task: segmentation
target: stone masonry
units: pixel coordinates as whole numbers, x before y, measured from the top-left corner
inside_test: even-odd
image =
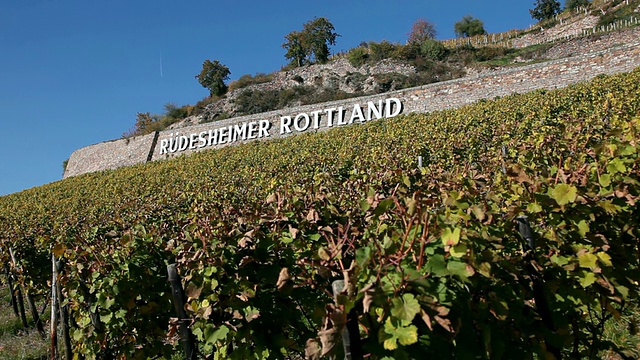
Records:
[[[79,175],[85,173],[109,169],[173,157],[173,154],[160,154],[160,143],[164,140],[178,136],[177,132],[184,135],[195,134],[212,129],[228,127],[237,124],[268,120],[272,125],[271,135],[262,139],[271,139],[281,137],[278,130],[281,116],[289,116],[343,106],[348,109],[354,105],[390,98],[396,98],[402,101],[404,108],[402,113],[425,113],[464,106],[482,99],[491,99],[517,93],[524,93],[538,89],[554,89],[589,80],[600,74],[612,74],[629,72],[640,66],[640,28],[636,27],[620,33],[612,34],[610,39],[603,37],[594,40],[592,49],[585,45],[579,54],[546,62],[484,72],[473,76],[386,93],[319,104],[308,105],[278,110],[260,114],[232,118],[215,122],[190,126],[178,129],[171,129],[140,137],[111,141],[93,145],[77,150],[70,157],[64,177]],[[186,154],[192,151],[200,151],[228,145],[223,144],[198,149],[179,152],[175,154]]]

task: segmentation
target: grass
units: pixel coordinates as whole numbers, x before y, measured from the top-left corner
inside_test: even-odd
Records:
[[[20,319],[16,317],[10,304],[10,292],[5,284],[0,287],[0,359],[7,360],[39,360],[48,358],[48,339],[43,340],[34,328],[24,329]]]
[[[606,322],[603,335],[604,339],[613,343],[626,358],[640,359],[640,307],[634,304],[624,311],[619,318],[613,318]],[[603,355],[603,359],[616,359],[619,357],[611,357],[611,353]]]

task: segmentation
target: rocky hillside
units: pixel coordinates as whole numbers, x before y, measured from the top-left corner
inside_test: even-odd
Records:
[[[510,40],[511,49],[495,47],[493,51],[484,51],[480,57],[468,47],[448,49],[449,58],[424,64],[414,61],[405,61],[394,58],[388,58],[377,62],[354,66],[345,54],[334,56],[328,64],[304,66],[271,74],[268,81],[232,90],[221,99],[207,105],[202,112],[173,124],[168,128],[177,128],[237,116],[268,111],[278,108],[390,91],[405,87],[469,76],[474,76],[486,71],[494,71],[504,67],[534,61],[551,60],[576,55],[588,48],[593,51],[611,46],[617,42],[615,32],[590,36],[602,17],[629,6],[626,1],[608,1],[596,9],[589,10],[581,9],[569,14],[565,13],[550,23],[520,32],[517,38]],[[497,58],[502,57],[502,64],[467,60],[487,57],[486,52]],[[640,5],[631,4],[633,12],[640,14]],[[539,44],[535,51],[518,52]]]

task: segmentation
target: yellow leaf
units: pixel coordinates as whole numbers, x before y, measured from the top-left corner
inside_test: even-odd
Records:
[[[589,253],[584,253],[586,254],[579,255],[578,258],[579,263],[581,267],[586,268],[595,269],[597,266],[597,262],[598,258],[596,255]]]
[[[611,258],[607,253],[603,252],[599,252],[596,254],[600,261],[600,262],[606,266],[612,266],[612,263]]]
[[[443,233],[442,236],[442,241],[445,246],[454,246],[458,244],[460,239],[460,235],[461,231],[460,228],[456,228],[453,230],[449,229],[451,228],[446,228]]]

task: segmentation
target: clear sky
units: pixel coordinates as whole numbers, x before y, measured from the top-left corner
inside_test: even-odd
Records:
[[[493,33],[526,28],[535,23],[528,10],[534,7],[534,0],[419,0],[382,1],[378,0],[271,1],[155,0],[0,0],[0,161],[0,196],[60,180],[62,176],[62,164],[74,150],[100,142],[116,139],[133,127],[137,112],[163,113],[164,104],[173,103],[179,106],[196,103],[209,93],[193,78],[200,70],[205,59],[218,60],[231,69],[231,81],[245,74],[270,73],[285,65],[284,36],[315,17],[327,17],[340,35],[331,52],[346,51],[364,41],[383,41],[405,43],[413,22],[421,17],[436,25],[439,39],[455,38],[453,27],[463,16],[470,15],[483,21],[487,31]]]

